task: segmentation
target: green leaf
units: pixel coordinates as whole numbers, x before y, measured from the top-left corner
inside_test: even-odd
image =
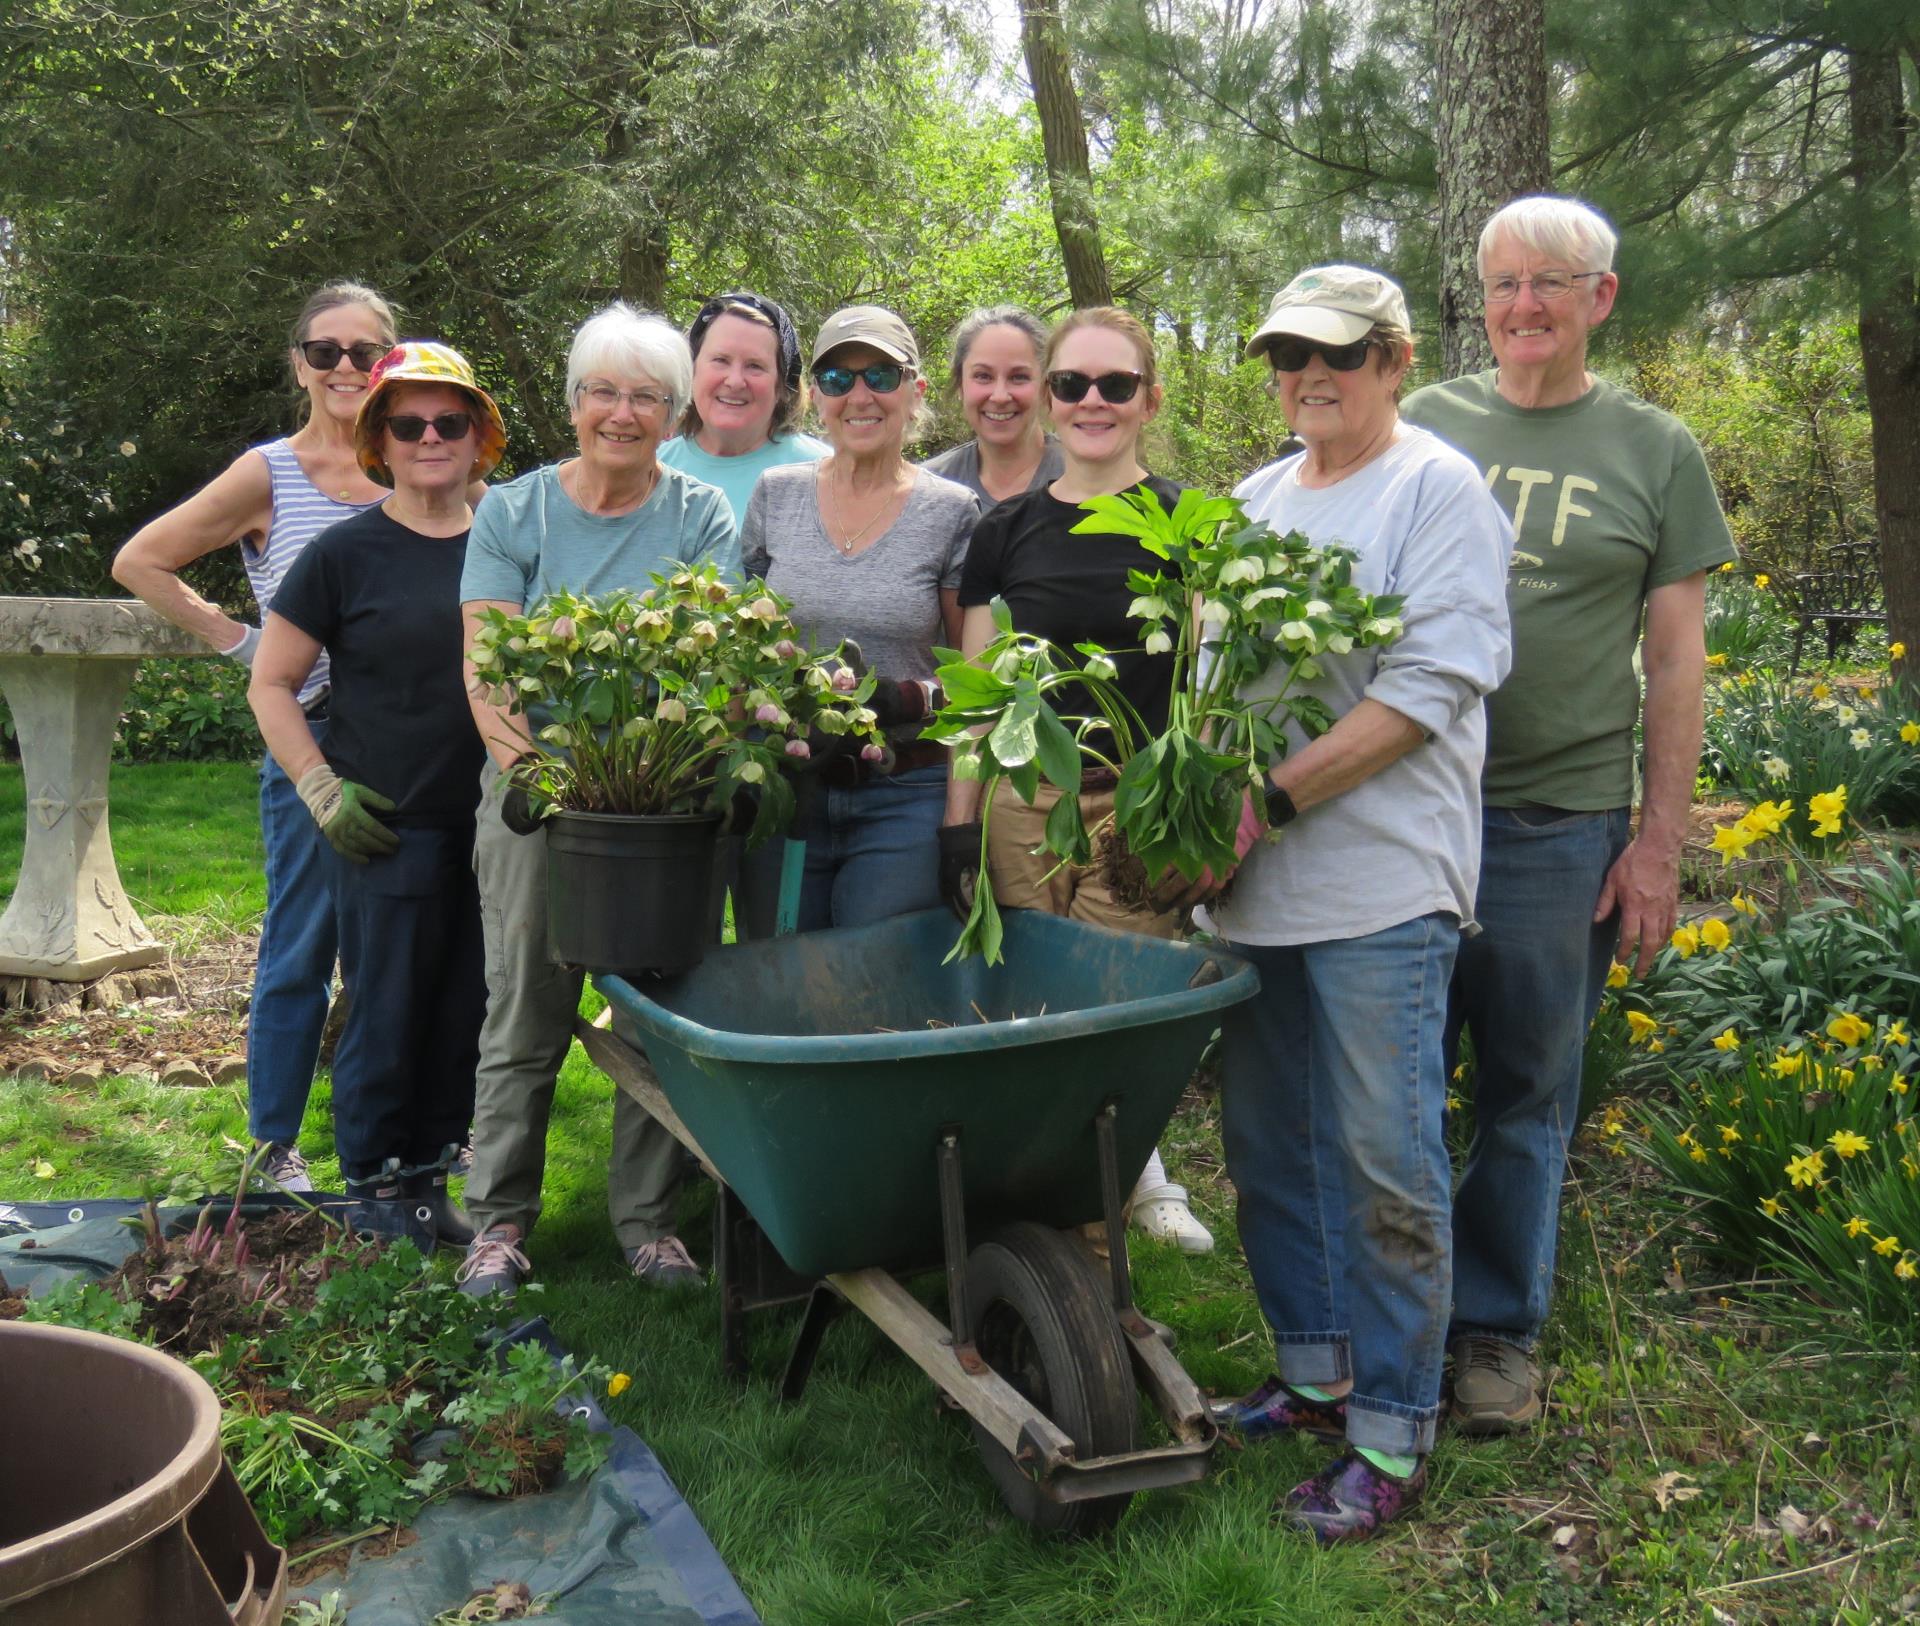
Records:
[[[1032,804],[1038,791],[1040,780],[1039,768],[1036,762],[1029,761],[1019,766],[1008,769],[1006,777],[1015,790],[1028,805]]]
[[[937,674],[949,708],[972,711],[996,709],[1006,704],[1013,694],[1013,688],[984,667],[967,662],[939,667]]]
[[[1063,792],[1077,792],[1081,781],[1081,757],[1074,736],[1049,706],[1042,705],[1035,718],[1037,760],[1048,781]]]
[[[990,612],[993,623],[1002,635],[1012,634],[1015,630],[1010,609],[1002,598],[996,595],[990,602]]]
[[[1063,794],[1055,804],[1046,821],[1044,839],[1047,850],[1072,863],[1083,864],[1090,860],[1090,842],[1085,828],[1077,794]]]

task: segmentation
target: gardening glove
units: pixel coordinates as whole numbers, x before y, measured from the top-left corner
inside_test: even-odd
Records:
[[[978,878],[983,827],[979,820],[968,823],[942,826],[938,832],[939,854],[939,887],[942,898],[963,925],[971,915]]]
[[[374,816],[376,811],[394,811],[396,803],[366,787],[340,778],[324,761],[303,774],[295,788],[334,851],[351,862],[363,864],[373,857],[389,855],[399,847],[399,836]]]
[[[252,664],[262,636],[261,628],[250,625],[246,625],[238,642],[220,653],[250,668]]]
[[[878,677],[874,691],[865,704],[874,711],[880,728],[889,730],[902,725],[925,722],[940,705],[940,690],[930,680],[900,679]]]
[[[516,776],[521,768],[537,764],[543,759],[540,752],[530,750],[515,758],[503,772],[508,781],[501,798],[500,811],[502,822],[512,833],[523,836],[535,833],[542,828],[545,821],[533,807],[528,791]]]
[[[1243,800],[1235,836],[1236,864],[1217,876],[1209,866],[1191,883],[1175,868],[1168,868],[1150,893],[1150,900],[1156,911],[1188,910],[1208,901],[1222,891],[1237,872],[1238,864],[1267,832],[1268,827],[1263,808],[1250,791]]]

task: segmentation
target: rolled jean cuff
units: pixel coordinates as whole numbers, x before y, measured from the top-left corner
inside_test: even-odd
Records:
[[[1275,1335],[1276,1353],[1280,1377],[1289,1384],[1321,1386],[1351,1380],[1352,1374],[1350,1342],[1345,1332]]]
[[[1398,1456],[1425,1456],[1433,1450],[1439,1407],[1412,1408],[1351,1393],[1347,1398],[1346,1435],[1348,1445]]]
[[[1538,1332],[1521,1332],[1506,1328],[1456,1322],[1449,1325],[1446,1336],[1449,1347],[1455,1340],[1465,1337],[1480,1337],[1491,1338],[1531,1354],[1538,1342]]]

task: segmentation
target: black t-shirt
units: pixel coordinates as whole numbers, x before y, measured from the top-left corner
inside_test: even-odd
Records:
[[[1006,602],[1019,631],[1048,639],[1071,658],[1075,644],[1091,641],[1113,652],[1119,689],[1140,713],[1148,729],[1156,734],[1166,727],[1173,655],[1147,655],[1141,648],[1140,624],[1125,613],[1136,595],[1126,579],[1130,569],[1160,575],[1169,565],[1128,537],[1110,533],[1072,534],[1073,527],[1090,517],[1078,504],[1063,502],[1042,487],[1003,501],[979,520],[968,551],[958,596],[961,607],[988,604],[996,595]],[[1086,691],[1076,683],[1053,691],[1053,709],[1065,716],[1098,716]],[[1171,513],[1183,488],[1151,474],[1143,483]]]
[[[332,692],[326,758],[337,773],[391,798],[398,807],[389,822],[440,825],[473,819],[478,802],[482,746],[463,687],[460,585],[468,533],[442,538],[424,536],[397,522],[375,507],[326,529],[301,552],[276,592],[271,610],[320,642],[331,657]]]

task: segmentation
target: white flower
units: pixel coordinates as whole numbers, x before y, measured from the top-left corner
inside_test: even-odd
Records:
[[[123,456],[131,458],[137,454],[137,446],[132,440],[120,442],[118,449]]]
[[[1855,750],[1867,750],[1871,744],[1871,735],[1865,727],[1856,727],[1850,732],[1849,743]]]
[[[1361,629],[1364,636],[1382,639],[1391,639],[1397,637],[1403,629],[1403,623],[1398,616],[1371,618]]]
[[[741,765],[736,776],[742,783],[758,783],[764,778],[764,769],[758,761],[748,760]]]
[[[1087,657],[1082,670],[1089,676],[1096,679],[1111,681],[1117,678],[1117,667],[1110,657],[1102,655]]]
[[[1128,607],[1127,614],[1129,618],[1164,618],[1171,615],[1171,608],[1164,599],[1158,596],[1141,596],[1134,599]]]
[[[1221,570],[1219,579],[1222,585],[1230,585],[1238,583],[1254,583],[1261,580],[1265,572],[1262,560],[1256,555],[1246,555],[1231,561]]]
[[[551,743],[562,748],[572,746],[573,737],[569,729],[560,724],[550,724],[541,730],[541,737]]]
[[[1149,655],[1161,655],[1169,653],[1173,646],[1171,637],[1163,629],[1157,629],[1148,635],[1144,642],[1145,653]]]
[[[687,711],[683,702],[677,698],[665,697],[656,706],[656,716],[661,722],[684,723],[687,718]]]
[[[1761,764],[1762,770],[1772,780],[1785,780],[1791,772],[1790,764],[1777,754],[1764,759]]]
[[[1199,617],[1202,627],[1214,630],[1222,630],[1229,624],[1233,614],[1227,605],[1216,599],[1207,599],[1202,605]]]
[[[1314,642],[1314,631],[1305,620],[1293,620],[1282,623],[1278,636],[1285,642],[1304,644],[1311,648]]]
[[[1857,713],[1853,708],[1842,705],[1835,710],[1835,722],[1842,727],[1850,727],[1857,722]]]
[[[1352,637],[1344,633],[1333,633],[1328,636],[1326,644],[1326,652],[1337,655],[1344,655],[1350,652],[1353,647]]]
[[[691,635],[684,635],[675,640],[674,647],[676,653],[685,656],[694,656],[699,652],[700,646],[699,642]]]

